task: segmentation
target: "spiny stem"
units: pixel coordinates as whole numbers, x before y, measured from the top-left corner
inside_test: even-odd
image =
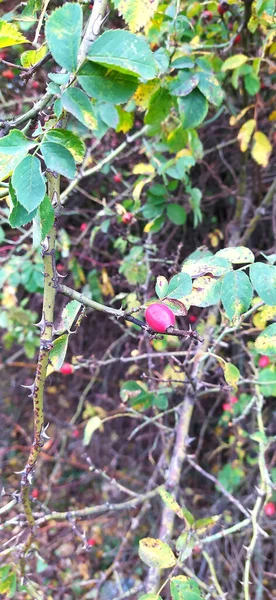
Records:
[[[34,383],[30,388],[31,392],[30,396],[33,400],[34,422],[34,439],[29,456],[22,475],[21,482],[21,499],[28,524],[33,528],[35,524],[29,496],[29,487],[31,483],[34,470],[40,453],[43,447],[46,437],[44,427],[44,414],[43,405],[45,385],[49,355],[52,345],[53,324],[55,297],[57,285],[57,278],[55,266],[56,218],[54,224],[43,243],[42,255],[44,267],[44,278],[45,282],[44,289],[42,315],[41,321],[38,325],[41,331],[40,340],[40,347]],[[47,172],[48,188],[48,194],[57,215],[57,209],[59,205],[60,181],[59,176],[51,172]],[[28,548],[33,538],[33,533],[32,531],[27,543]]]

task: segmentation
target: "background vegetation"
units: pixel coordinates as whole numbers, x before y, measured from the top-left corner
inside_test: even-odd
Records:
[[[276,80],[275,1],[267,0],[216,2],[185,0],[120,0],[71,3],[33,0],[21,4],[12,1],[0,3],[0,196],[1,460],[2,472],[0,598],[61,600],[90,599],[197,600],[201,599],[262,600],[275,598],[276,457],[275,436],[276,358],[275,147],[275,92]],[[153,301],[168,307],[176,316],[176,327],[161,336],[145,319],[145,309]]]

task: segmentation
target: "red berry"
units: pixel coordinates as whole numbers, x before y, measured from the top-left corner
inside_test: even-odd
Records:
[[[72,435],[74,438],[78,438],[80,435],[80,431],[76,428],[72,431]]]
[[[175,323],[175,316],[171,309],[167,306],[163,304],[158,303],[154,303],[147,307],[145,314],[145,318],[147,323],[150,328],[159,333],[166,333],[168,327],[174,327]]]
[[[88,224],[86,223],[82,223],[80,226],[80,231],[83,232],[87,230],[88,226]]]
[[[191,323],[195,323],[197,321],[197,317],[194,315],[190,315],[188,318],[189,322]]]
[[[273,517],[276,513],[276,505],[272,502],[268,502],[264,507],[264,511],[267,517]]]
[[[239,401],[238,397],[234,396],[230,396],[230,397],[229,401],[231,405],[235,404]]]
[[[222,16],[227,12],[228,8],[228,3],[226,2],[221,2],[218,6],[218,12],[220,16]]]
[[[259,358],[258,365],[261,368],[267,367],[270,363],[270,360],[268,356],[264,355],[263,355]]]
[[[120,173],[116,173],[113,177],[114,182],[119,183],[122,181],[122,174]]]
[[[233,44],[236,45],[240,43],[241,41],[241,35],[239,34],[238,33],[234,39]]]
[[[40,86],[39,82],[37,81],[32,81],[31,86],[33,89],[38,89]]]
[[[57,270],[61,272],[64,271],[64,266],[61,264],[59,262],[56,266]]]
[[[2,76],[6,78],[11,80],[11,78],[12,80],[15,76],[14,72],[10,69],[7,69],[2,72]]]
[[[0,59],[3,60],[1,59],[5,60],[7,55],[7,54],[6,50],[2,50],[0,53]]]
[[[198,553],[202,552],[201,551],[201,547],[198,545],[197,545],[193,547],[193,552]]]
[[[228,24],[228,28],[231,32],[233,29],[233,24],[234,23],[230,22]]]
[[[208,21],[211,21],[213,17],[213,13],[211,11],[207,10],[202,13],[203,18]]]
[[[230,403],[224,403],[222,406],[223,410],[228,412],[232,412],[232,407]]]
[[[39,496],[39,490],[36,488],[34,488],[31,493],[31,495],[33,499],[37,499]]]
[[[73,373],[74,372],[74,368],[72,364],[68,363],[64,363],[60,370],[61,373],[65,375],[68,375]]]
[[[133,218],[133,214],[131,212],[127,212],[122,215],[122,222],[125,224],[130,224],[132,222]]]
[[[89,538],[87,541],[87,545],[90,546],[94,546],[98,543],[97,542],[94,538]]]

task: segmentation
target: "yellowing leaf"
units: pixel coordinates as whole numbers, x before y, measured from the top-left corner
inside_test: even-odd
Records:
[[[274,320],[276,317],[276,306],[262,306],[258,311],[253,317],[252,320],[255,327],[262,330],[266,327],[268,321],[270,320]]]
[[[269,140],[265,134],[261,132],[255,132],[253,139],[253,147],[251,152],[252,156],[257,163],[264,167],[267,167],[272,149],[272,146]]]
[[[135,200],[139,200],[141,194],[144,186],[151,181],[152,178],[150,177],[141,180],[136,183],[133,190],[133,199]]]
[[[148,175],[155,174],[155,170],[153,166],[150,164],[143,163],[139,163],[134,166],[133,171],[132,169],[133,174],[140,175]]]
[[[240,147],[242,152],[245,152],[247,149],[252,135],[256,125],[256,121],[254,119],[250,119],[244,123],[239,131],[237,138],[240,143]]]
[[[231,70],[235,69],[239,67],[247,62],[248,58],[246,55],[240,54],[236,54],[236,55],[229,57],[223,64],[221,68],[222,71]]]
[[[182,385],[182,383],[186,378],[185,374],[181,368],[175,364],[173,368],[171,365],[167,365],[164,370],[162,374],[162,379],[169,382],[171,387],[175,388]]]
[[[84,433],[83,442],[85,446],[89,445],[93,434],[99,428],[102,432],[103,430],[102,422],[99,416],[92,416],[88,421],[85,426]]]
[[[16,306],[17,302],[16,293],[16,288],[12,286],[6,285],[3,290],[2,299],[2,306],[8,309],[13,307]]]
[[[238,368],[234,365],[231,363],[223,363],[222,365],[224,372],[224,376],[227,383],[231,386],[236,389],[240,376],[240,372]]]
[[[268,119],[270,120],[268,121],[275,121],[276,119],[276,110],[272,111],[269,115]]]
[[[215,229],[215,230],[209,233],[208,236],[209,239],[212,247],[215,248],[219,245],[220,242],[224,237],[223,233],[218,229]]]
[[[20,59],[21,61],[22,66],[28,68],[34,65],[42,59],[46,55],[47,49],[46,45],[42,45],[41,47],[36,50],[30,50],[23,53],[22,54]]]
[[[122,15],[124,19],[128,25],[131,32],[135,32],[146,26],[149,21],[152,17],[157,8],[158,4],[158,0],[141,0],[137,1],[129,0],[121,0],[115,3],[120,15]]]
[[[147,537],[139,541],[139,555],[141,559],[146,565],[150,567],[160,568],[169,568],[173,567],[176,563],[176,558],[173,553],[169,545],[161,540]]]
[[[238,115],[232,115],[229,120],[229,124],[232,126],[236,125],[239,120],[252,108],[256,105],[252,104],[251,104],[238,113]]]
[[[120,132],[121,130],[124,134],[125,133],[130,130],[133,124],[134,118],[134,117],[133,113],[130,113],[124,110],[119,106],[117,106],[116,109],[118,113],[119,117],[119,122],[116,128],[116,132]]]
[[[157,78],[153,80],[139,85],[133,97],[135,101],[137,106],[144,110],[148,108],[150,100],[153,94],[158,90],[160,86],[160,82]]]
[[[0,48],[11,46],[24,43],[29,43],[29,40],[24,36],[20,32],[15,25],[11,24],[4,20],[0,20]]]
[[[114,289],[111,283],[107,272],[105,268],[104,269],[103,267],[101,276],[102,282],[102,283],[100,286],[102,293],[106,296],[110,296],[114,297],[115,294]]]

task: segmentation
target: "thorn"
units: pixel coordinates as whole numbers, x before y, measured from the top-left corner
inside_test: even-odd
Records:
[[[47,428],[49,427],[49,423],[42,429],[41,436],[42,438],[46,439],[50,439],[50,435],[49,437],[46,433]]]
[[[28,395],[29,398],[33,398],[35,389],[35,383],[31,384],[33,385],[27,386],[22,385],[21,387],[26,388],[24,389],[28,389],[32,392]]]
[[[15,474],[24,474],[25,472],[25,467],[23,470],[19,471],[14,471]]]

